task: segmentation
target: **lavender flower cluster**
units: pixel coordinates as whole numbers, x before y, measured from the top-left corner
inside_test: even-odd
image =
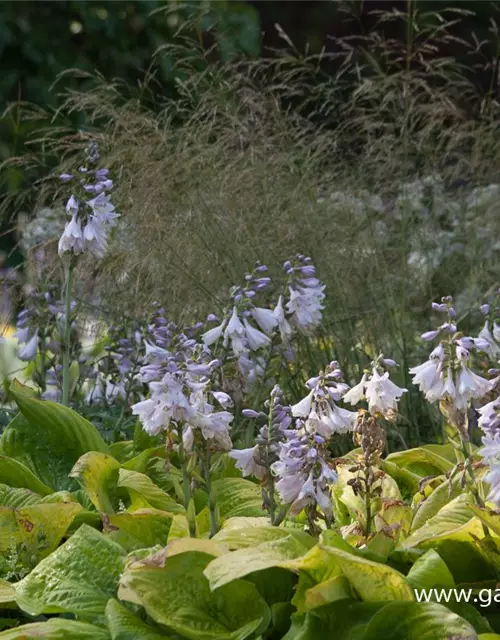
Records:
[[[65,173],[60,176],[62,181],[74,184],[75,192],[69,198],[66,204],[66,212],[71,218],[59,240],[59,256],[67,252],[77,255],[88,251],[97,258],[103,258],[107,250],[109,233],[110,229],[115,226],[119,215],[116,211],[107,192],[113,188],[113,182],[109,177],[109,168],[90,169],[86,166],[81,166],[75,174]],[[95,164],[99,159],[99,153],[94,145],[87,152],[88,164]]]

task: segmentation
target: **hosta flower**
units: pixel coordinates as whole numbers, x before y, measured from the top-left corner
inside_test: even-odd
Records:
[[[260,328],[267,334],[271,334],[275,328],[278,324],[278,321],[273,311],[270,309],[255,307],[251,312],[254,319]]]
[[[374,363],[371,374],[365,373],[359,383],[353,387],[343,396],[343,400],[353,405],[357,404],[364,399],[367,401],[369,410],[372,415],[379,413],[388,418],[393,413],[397,412],[399,402],[402,396],[407,390],[399,387],[390,380],[388,371],[381,374],[379,370],[380,366],[387,361],[380,355]],[[395,363],[389,359],[390,364],[385,366],[395,366]]]
[[[239,318],[236,306],[233,309],[231,316],[224,331],[224,347],[227,347],[231,342],[231,346],[234,353],[237,356],[249,350],[245,338],[245,327]]]
[[[266,335],[257,329],[251,326],[245,318],[243,322],[245,330],[245,335],[247,343],[251,350],[256,351],[261,348],[269,346],[272,340]]]
[[[255,445],[254,447],[245,449],[237,450],[234,449],[230,451],[228,455],[236,461],[236,468],[241,469],[243,477],[250,476],[254,476],[257,478],[262,480],[266,474],[266,468],[258,463],[256,459],[259,454],[259,446]]]
[[[456,337],[456,326],[450,321],[449,336],[445,339],[431,352],[429,360],[418,366],[411,368],[410,372],[413,376],[413,382],[418,386],[429,402],[434,402],[439,400],[448,401],[459,411],[465,410],[471,400],[481,398],[491,390],[492,383],[473,372],[467,365],[471,349],[481,349],[485,346],[486,338],[483,336],[475,339],[470,337]],[[446,305],[450,320],[454,319],[455,313],[451,305],[451,297],[446,297],[441,300]]]
[[[309,505],[319,505],[328,519],[332,519],[332,506],[330,496],[330,486],[337,481],[337,474],[328,466],[323,457],[323,447],[325,440],[319,435],[308,434],[300,428],[296,431],[287,431],[287,442],[280,443],[279,459],[272,466],[272,470],[279,478],[275,486],[283,502],[291,505],[291,513],[296,514]]]
[[[356,418],[356,413],[339,407],[335,404],[347,390],[348,386],[338,380],[340,372],[336,363],[332,361],[323,374],[308,381],[308,386],[312,387],[311,392],[291,409],[293,416],[303,418],[307,429],[319,434],[324,438],[328,438],[335,433],[344,433],[353,429]]]
[[[490,465],[490,472],[485,476],[484,480],[490,484],[490,491],[487,499],[493,501],[497,506],[500,505],[500,433],[497,432],[493,435],[486,435],[482,440],[483,446],[478,452],[483,458],[483,463]]]
[[[409,370],[410,374],[414,375],[413,380],[414,384],[418,385],[421,390],[429,402],[434,402],[442,397],[444,392],[446,380],[450,376],[453,383],[452,371],[450,366],[443,372],[443,365],[445,354],[443,345],[439,344],[431,353],[428,361]]]
[[[286,306],[287,310],[291,317],[291,320],[299,330],[305,333],[309,333],[321,323],[323,306],[322,302],[324,298],[323,287],[312,288],[300,287],[295,288],[289,287],[289,292],[290,298]]]
[[[88,219],[87,223],[83,231],[83,236],[85,243],[85,248],[89,250],[95,257],[100,258],[104,257],[108,246],[107,229],[103,222],[96,217],[91,215]]]
[[[500,355],[500,347],[489,328],[489,323],[490,322],[486,321],[482,330],[479,333],[477,337],[484,341],[485,345],[484,343],[482,350],[486,352],[489,357],[493,360],[496,360]]]
[[[59,256],[66,252],[73,252],[74,254],[78,254],[84,251],[85,246],[85,242],[81,225],[76,213],[74,213],[71,219],[67,224],[60,238],[58,248]]]
[[[138,416],[145,431],[151,435],[154,435],[167,428],[172,420],[176,421],[185,420],[193,410],[185,393],[182,382],[174,374],[166,373],[161,382],[150,382],[151,397],[132,405],[132,414]]]
[[[398,407],[398,403],[402,396],[407,390],[396,385],[389,379],[389,372],[386,371],[383,375],[380,375],[377,368],[373,368],[371,377],[366,383],[365,390],[365,394],[368,404],[369,411],[373,414],[380,413],[386,417],[391,411],[396,412]]]
[[[295,266],[290,262],[286,262],[283,267],[290,279],[288,288],[289,300],[286,305],[287,312],[290,316],[290,320],[301,333],[310,334],[321,322],[325,287],[315,275],[315,268],[308,257],[298,255]]]
[[[483,397],[491,388],[491,383],[473,372],[465,363],[469,357],[469,351],[461,347],[457,347],[455,358],[450,361],[445,356],[444,346],[440,344],[432,352],[429,360],[421,365],[411,368],[410,372],[413,376],[413,382],[417,384],[429,402],[440,400],[449,399],[457,409],[464,410],[470,400]]]
[[[23,347],[19,349],[17,355],[20,360],[27,361],[31,361],[35,359],[37,353],[38,347],[38,330],[36,330],[32,336],[26,342]]]
[[[205,332],[202,336],[203,341],[206,346],[210,346],[216,342],[222,337],[224,331],[225,325],[225,321],[219,325]]]
[[[500,434],[500,396],[495,400],[488,403],[479,409],[478,410],[480,417],[478,421],[478,425],[486,435],[492,437],[497,434]]]
[[[108,169],[89,170],[85,167],[81,167],[79,171],[83,174],[87,182],[83,184],[84,198],[78,199],[72,194],[66,203],[66,210],[72,219],[67,223],[63,233],[60,238],[58,249],[61,256],[68,252],[77,255],[87,251],[98,258],[104,257],[108,246],[108,240],[109,230],[116,225],[116,221],[119,216],[106,191],[112,188],[113,182],[107,178]],[[61,178],[64,182],[72,181],[72,174],[64,174]],[[86,194],[97,194],[94,198],[86,199]]]
[[[273,316],[275,317],[282,341],[285,343],[287,343],[293,332],[292,328],[285,316],[285,312],[283,306],[283,298],[280,294],[278,302],[273,312]]]

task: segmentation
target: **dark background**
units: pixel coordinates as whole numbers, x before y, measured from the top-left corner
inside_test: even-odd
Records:
[[[92,73],[97,71],[107,79],[120,78],[131,87],[138,86],[148,70],[154,73],[160,90],[170,92],[175,73],[167,55],[154,57],[158,49],[175,39],[177,26],[187,19],[194,19],[193,36],[207,45],[215,39],[219,46],[217,55],[229,59],[242,55],[253,57],[275,55],[275,50],[289,47],[274,25],[279,24],[299,52],[336,51],[337,39],[362,37],[379,24],[380,11],[419,12],[423,14],[453,6],[445,0],[432,2],[420,0],[394,1],[356,0],[348,2],[316,1],[259,1],[177,2],[165,0],[119,1],[5,1],[0,3],[0,103],[6,111],[0,121],[0,162],[24,154],[26,141],[39,124],[23,117],[22,103],[26,102],[55,109],[62,90],[78,83],[80,88],[93,81],[89,78],[77,80],[71,75],[60,77],[66,70],[75,69]],[[473,31],[478,40],[489,38],[499,10],[497,3],[475,0],[454,3],[460,10],[474,12],[454,27],[454,36],[469,38]],[[10,166],[1,172],[0,194],[12,193],[28,185],[26,173],[18,167]],[[476,71],[470,54],[466,62],[477,84],[489,90],[497,82],[498,70],[492,70],[490,74]],[[405,40],[405,20],[385,22],[381,30],[385,37]],[[447,53],[460,59],[462,48],[458,40],[449,44]],[[334,62],[327,62],[324,71],[332,74]]]

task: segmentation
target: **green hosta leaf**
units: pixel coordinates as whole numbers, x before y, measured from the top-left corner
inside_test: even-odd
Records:
[[[401,494],[404,499],[409,500],[418,491],[419,487],[420,476],[412,472],[407,469],[387,460],[383,460],[380,465],[383,470],[397,482]]]
[[[500,635],[495,633],[483,633],[485,634],[481,634],[478,636],[478,640],[500,640]]]
[[[15,459],[0,454],[0,482],[16,488],[25,488],[44,496],[54,492],[51,488],[42,482],[38,477],[34,475],[32,471],[22,463]],[[1,451],[1,440],[0,438],[0,453]]]
[[[418,559],[412,567],[407,575],[407,580],[414,589],[428,589],[438,587],[451,589],[455,587],[455,582],[450,571],[445,563],[436,551],[429,549],[425,554]]]
[[[420,447],[390,454],[386,459],[387,461],[398,465],[421,477],[433,475],[440,475],[449,471],[454,467],[454,462],[448,458],[448,450],[444,451],[437,448],[431,449],[424,447]]]
[[[215,535],[214,539],[224,543],[232,550],[250,547],[254,547],[265,542],[277,541],[291,536],[301,545],[308,549],[312,548],[316,542],[310,535],[300,530],[295,531],[291,529],[269,526],[250,526],[247,528],[224,528]]]
[[[308,594],[310,590],[315,589],[318,585],[322,585],[319,590],[323,593],[323,585],[328,589],[331,582],[339,579],[345,579],[338,564],[332,563],[329,554],[318,546],[315,546],[303,556],[286,564],[287,568],[298,573],[299,577],[297,588],[294,596],[292,602],[299,612],[305,612],[310,608],[316,606],[318,599],[313,592],[312,602],[308,600]]]
[[[282,640],[317,640],[321,638],[334,638],[338,640],[476,640],[478,637],[473,627],[466,621],[443,606],[433,603],[420,604],[413,602],[363,603],[350,602],[345,600],[306,614],[295,614],[292,618],[292,627]]]
[[[4,608],[1,606],[15,602],[16,593],[13,585],[9,582],[0,578],[0,608]]]
[[[413,532],[423,526],[433,517],[447,504],[453,499],[459,496],[463,491],[458,482],[452,483],[450,492],[450,483],[445,479],[440,485],[433,490],[431,494],[420,502],[418,504],[413,517],[411,528]]]
[[[17,509],[6,507],[0,507],[0,553],[5,554],[14,546],[22,545],[25,552],[32,557],[32,561],[38,561],[49,554],[57,547],[75,516],[82,508],[78,503],[56,503],[32,505]]]
[[[48,401],[44,401],[29,397],[22,393],[13,391],[13,395],[24,419],[16,418],[5,430],[0,440],[0,453],[19,460],[31,469],[42,482],[54,489],[74,489],[76,484],[68,476],[73,466],[82,455],[89,451],[107,452],[107,446],[93,425],[75,412],[67,407]]]
[[[171,556],[192,551],[197,551],[205,553],[214,557],[220,556],[229,552],[229,548],[225,545],[212,539],[192,538],[187,537],[174,540],[161,553],[165,556]]]
[[[127,568],[122,576],[119,594],[120,599],[134,602],[143,606],[148,614],[158,623],[165,625],[176,633],[192,640],[243,640],[258,630],[264,630],[268,625],[270,612],[254,585],[242,580],[236,580],[231,584],[212,592],[203,571],[213,556],[200,552],[189,552],[165,557],[161,563],[154,557],[149,560],[156,564],[148,563],[148,559],[134,563]]]
[[[234,517],[258,517],[263,515],[262,500],[260,489],[257,484],[241,478],[224,478],[214,482],[213,487],[218,505],[220,510],[220,515],[223,520]]]
[[[413,590],[404,576],[390,567],[352,554],[338,548],[321,544],[320,548],[330,556],[329,562],[334,568],[338,567],[343,575],[347,578],[360,597],[363,601],[374,602],[384,600],[414,600]]]
[[[349,640],[365,640],[364,631],[367,624],[373,616],[383,605],[379,603],[362,603],[346,600],[326,606],[317,611],[305,614],[293,614],[291,628],[282,640],[318,640],[322,639]]]
[[[134,457],[134,445],[133,441],[121,441],[113,443],[109,446],[109,453],[117,460],[121,463],[123,463],[130,459]]]
[[[475,640],[477,636],[474,627],[462,618],[441,605],[433,603],[401,603],[397,602],[388,604],[375,614],[367,626],[363,640],[409,640],[442,640],[449,638],[455,640]]]
[[[16,584],[16,600],[20,607],[31,615],[70,612],[87,619],[103,615],[107,601],[115,595],[119,578],[123,570],[125,552],[120,546],[99,532],[86,525],[82,525],[72,537],[49,556],[40,562],[36,568],[25,578]]]
[[[500,535],[500,515],[499,513],[486,508],[482,508],[470,502],[469,507],[473,514],[475,514],[488,528],[498,536]]]
[[[454,465],[456,464],[456,455],[455,450],[452,444],[432,444],[426,444],[421,447],[423,449],[439,456],[442,458],[446,459]],[[477,448],[473,445],[471,445],[473,450]]]
[[[255,547],[246,547],[224,555],[210,562],[205,571],[205,575],[208,579],[212,589],[216,589],[236,579],[241,578],[251,573],[274,567],[282,567],[286,561],[300,557],[306,554],[309,548],[304,546],[294,537],[290,535],[281,539],[263,543]]]
[[[134,457],[129,459],[122,463],[123,468],[126,469],[143,473],[147,472],[149,462],[152,458],[164,456],[165,452],[165,446],[150,448],[143,451]]]
[[[328,604],[339,600],[352,599],[353,593],[349,581],[345,576],[340,575],[322,582],[307,589],[304,594],[304,601],[300,608],[301,611],[308,611]]]
[[[448,539],[463,540],[471,540],[471,534],[482,537],[482,527],[480,521],[475,517],[470,507],[470,502],[473,498],[468,494],[462,494],[443,506],[436,515],[429,520],[421,527],[413,532],[403,543],[403,547],[421,546],[424,545],[428,546],[437,539],[444,537]]]
[[[29,490],[30,489],[18,488],[13,488],[4,484],[0,484],[0,506],[17,508],[39,503],[42,499],[40,495]]]
[[[39,622],[20,626],[0,633],[0,639],[7,640],[25,640],[39,638],[45,638],[49,640],[110,640],[110,636],[106,630],[94,625],[76,621],[58,618],[54,618],[44,622]]]
[[[136,615],[130,611],[123,605],[114,600],[110,600],[107,605],[105,610],[109,631],[111,635],[111,640],[165,640],[167,635],[156,629],[149,624],[143,621]]]
[[[127,490],[131,498],[132,503],[128,510],[132,511],[139,508],[150,507],[174,513],[185,513],[184,507],[176,502],[168,494],[155,484],[147,475],[121,468],[119,472],[119,476],[117,486]]]
[[[92,451],[87,453],[80,457],[69,474],[69,476],[76,479],[85,491],[97,510],[106,514],[112,514],[116,511],[113,502],[113,498],[116,492],[116,488],[120,466],[119,462],[109,455],[104,453]]]
[[[107,525],[110,537],[121,545],[128,551],[132,551],[136,549],[157,545],[155,544],[166,546],[169,532],[172,521],[172,514],[160,510],[148,508],[149,509],[140,509],[130,513],[125,512],[110,516],[107,520]]]

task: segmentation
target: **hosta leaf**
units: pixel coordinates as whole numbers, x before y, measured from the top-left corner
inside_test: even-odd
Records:
[[[437,514],[427,521],[423,526],[416,530],[403,542],[402,546],[406,547],[419,546],[425,544],[430,545],[432,541],[445,536],[447,539],[464,540],[470,540],[472,535],[482,536],[482,527],[480,522],[474,515],[470,507],[470,503],[472,496],[468,494],[462,494],[443,506]]]
[[[20,460],[33,471],[42,482],[56,490],[76,488],[75,482],[67,476],[80,456],[89,451],[107,452],[107,446],[93,425],[70,408],[58,404],[29,397],[22,393],[12,390],[12,394],[24,419],[16,418],[5,430],[0,440],[0,453]]]
[[[159,457],[165,454],[165,446],[160,447],[149,448],[122,463],[123,468],[128,470],[135,471],[142,473],[146,473],[149,461],[154,457]]]
[[[224,478],[214,482],[213,486],[222,519],[245,516],[248,517],[258,517],[263,515],[262,500],[260,489],[257,484],[241,478]]]
[[[434,475],[440,475],[449,471],[453,468],[454,464],[447,456],[448,450],[446,448],[446,455],[442,455],[444,452],[438,449],[434,450],[424,447],[415,448],[393,453],[387,456],[386,460],[407,469],[418,476],[423,477]],[[441,453],[436,452],[441,451]]]
[[[356,591],[361,599],[370,602],[386,600],[414,600],[413,590],[404,576],[391,567],[352,554],[338,548],[321,544],[320,546],[330,557],[329,562],[334,567],[338,567]]]
[[[127,490],[131,498],[132,503],[128,509],[132,511],[138,508],[146,507],[150,507],[174,513],[184,513],[185,509],[152,481],[147,475],[122,468],[119,472],[119,476],[117,486]]]
[[[268,526],[250,526],[246,528],[224,528],[215,535],[214,539],[224,543],[232,550],[250,547],[254,547],[265,542],[270,542],[280,540],[291,536],[307,549],[312,548],[315,544],[315,540],[308,534],[300,530],[295,531],[291,529]]]
[[[471,503],[469,506],[470,510],[493,532],[498,536],[500,535],[500,513],[490,510],[490,509],[478,507],[477,505]]]
[[[134,445],[133,441],[118,441],[110,444],[109,449],[109,453],[117,460],[121,463],[123,463],[130,458],[134,457]]]
[[[416,589],[429,589],[437,587],[453,589],[455,586],[455,582],[451,573],[446,564],[435,550],[429,549],[426,553],[417,560],[410,570],[406,577],[411,586]]]
[[[14,488],[4,484],[0,484],[0,506],[7,507],[12,507],[16,508],[38,503],[42,500],[40,495],[28,489],[20,488]]]
[[[367,626],[363,640],[410,640],[442,640],[449,638],[455,640],[475,640],[477,635],[473,626],[465,620],[441,605],[434,603],[403,603],[395,602],[388,604],[375,614]]]
[[[175,633],[191,640],[241,640],[266,628],[270,615],[268,607],[262,599],[254,585],[242,580],[236,580],[229,585],[212,592],[203,571],[213,556],[200,552],[188,552],[165,558],[163,564],[148,564],[147,559],[133,564],[126,569],[121,579],[119,598],[143,605],[148,614],[158,623],[166,626]]]
[[[107,605],[105,610],[109,631],[111,635],[111,640],[167,640],[167,634],[160,631],[149,624],[143,621],[136,615],[130,611],[123,605],[114,600],[110,600]]]
[[[8,456],[0,455],[0,482],[16,488],[25,488],[44,496],[54,492],[51,488],[42,482],[38,477],[34,475],[32,471],[21,462]],[[0,453],[1,451],[1,444],[2,440],[0,438]]]
[[[413,532],[423,526],[443,508],[447,504],[453,499],[459,496],[463,491],[458,482],[452,483],[450,491],[450,483],[446,480],[433,490],[431,494],[420,502],[418,504],[414,514],[411,527]]]
[[[7,507],[0,507],[0,553],[5,554],[14,546],[23,545],[24,552],[31,556],[32,561],[38,561],[52,552],[57,546],[68,529],[74,517],[82,508],[78,503],[56,503],[54,504],[39,504],[15,509]]]
[[[304,546],[294,537],[290,535],[281,539],[265,542],[257,546],[243,548],[224,555],[211,561],[205,571],[205,575],[208,579],[212,589],[216,589],[236,579],[241,578],[251,573],[265,569],[282,566],[285,562],[305,555],[309,548]]]
[[[100,627],[82,622],[58,618],[54,618],[44,622],[39,622],[20,626],[0,633],[0,639],[7,640],[26,640],[38,638],[45,638],[49,640],[110,640],[110,636],[106,630]]]
[[[4,608],[1,606],[6,604],[15,602],[16,593],[13,585],[9,582],[0,578],[0,604],[0,608]]]
[[[381,462],[381,468],[396,481],[400,490],[401,494],[404,499],[410,499],[418,490],[419,486],[420,476],[399,465],[386,459]]]
[[[288,632],[281,640],[318,640],[322,639],[349,640],[365,640],[364,632],[366,625],[373,616],[383,605],[379,603],[362,603],[345,600],[340,603],[335,603],[306,614],[297,613],[292,616],[292,624]]]
[[[167,544],[169,531],[172,521],[172,514],[160,510],[148,508],[137,510],[132,513],[125,512],[110,516],[107,520],[107,526],[110,531],[109,536],[124,547],[128,551],[132,551],[140,548],[153,546],[157,544],[165,546]]]
[[[72,537],[49,556],[40,562],[31,573],[16,585],[16,600],[20,607],[31,615],[66,612],[70,612],[87,619],[103,615],[107,601],[115,595],[118,581],[123,569],[125,552],[120,546],[101,533],[86,525],[82,525]]]
[[[76,479],[85,491],[97,510],[106,514],[111,514],[115,512],[115,507],[113,499],[116,493],[116,488],[120,466],[119,462],[109,455],[104,453],[91,451],[80,457],[69,474],[69,476]]]
[[[423,604],[412,602],[368,603],[349,602],[344,600],[306,614],[295,614],[292,618],[292,627],[282,640],[317,640],[321,638],[334,638],[340,640],[477,640],[478,636],[473,627],[466,621],[443,606],[433,603]]]
[[[164,550],[165,556],[171,556],[192,551],[198,551],[217,557],[229,552],[229,550],[227,546],[213,539],[206,539],[185,537],[175,540],[168,544],[168,548]]]

